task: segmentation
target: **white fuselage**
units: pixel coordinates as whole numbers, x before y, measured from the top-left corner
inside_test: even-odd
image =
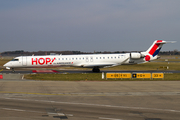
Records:
[[[124,64],[135,64],[145,62],[144,59],[145,58],[135,59],[130,59],[130,54],[128,53],[124,54],[95,54],[77,55],[55,55],[37,56],[23,56],[17,57],[5,64],[4,66],[11,68],[26,67],[50,67],[69,66],[82,67],[89,68],[97,67],[101,68],[103,67],[114,66]]]

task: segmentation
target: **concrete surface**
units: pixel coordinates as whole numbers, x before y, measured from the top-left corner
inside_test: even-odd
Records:
[[[96,82],[82,81],[78,82],[60,81],[37,81],[15,80],[11,80],[5,79],[0,81],[0,119],[7,120],[40,120],[60,119],[79,120],[179,120],[180,116],[180,81],[126,81],[100,82]]]
[[[2,74],[4,80],[5,79],[13,79],[14,80],[18,79],[22,79],[23,75],[23,74],[18,73],[20,74],[8,73],[10,74],[0,73],[1,76]]]

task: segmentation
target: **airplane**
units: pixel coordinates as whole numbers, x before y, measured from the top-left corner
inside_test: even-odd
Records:
[[[14,69],[17,68],[41,68],[54,67],[69,66],[87,68],[92,68],[92,71],[95,72],[100,72],[100,68],[118,66],[118,65],[133,64],[137,64],[149,62],[153,60],[155,60],[159,58],[158,54],[164,44],[169,43],[173,43],[176,41],[169,41],[157,40],[153,42],[153,43],[147,51],[141,52],[136,52],[116,54],[91,54],[71,55],[54,55],[34,56],[22,56],[16,57],[12,60],[3,65],[7,69],[11,69],[14,73]]]

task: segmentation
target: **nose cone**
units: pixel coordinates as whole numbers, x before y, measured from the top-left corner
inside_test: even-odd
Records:
[[[2,66],[7,67],[7,63]]]
[[[10,63],[9,62],[3,65],[3,66],[7,68],[5,69],[10,69]]]

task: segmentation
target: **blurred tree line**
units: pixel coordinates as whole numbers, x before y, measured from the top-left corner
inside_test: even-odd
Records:
[[[74,51],[40,51],[32,52],[20,50],[15,50],[17,51],[7,51],[0,53],[1,56],[24,56],[39,55],[60,55],[60,54],[64,55],[68,55],[83,54],[107,54],[122,53],[129,53],[129,51],[116,51],[112,52],[108,51],[101,52],[101,51],[88,52]],[[180,55],[180,52],[177,50],[173,50],[175,51],[163,51],[158,54],[160,55]],[[135,52],[141,52],[139,51],[132,51]]]

